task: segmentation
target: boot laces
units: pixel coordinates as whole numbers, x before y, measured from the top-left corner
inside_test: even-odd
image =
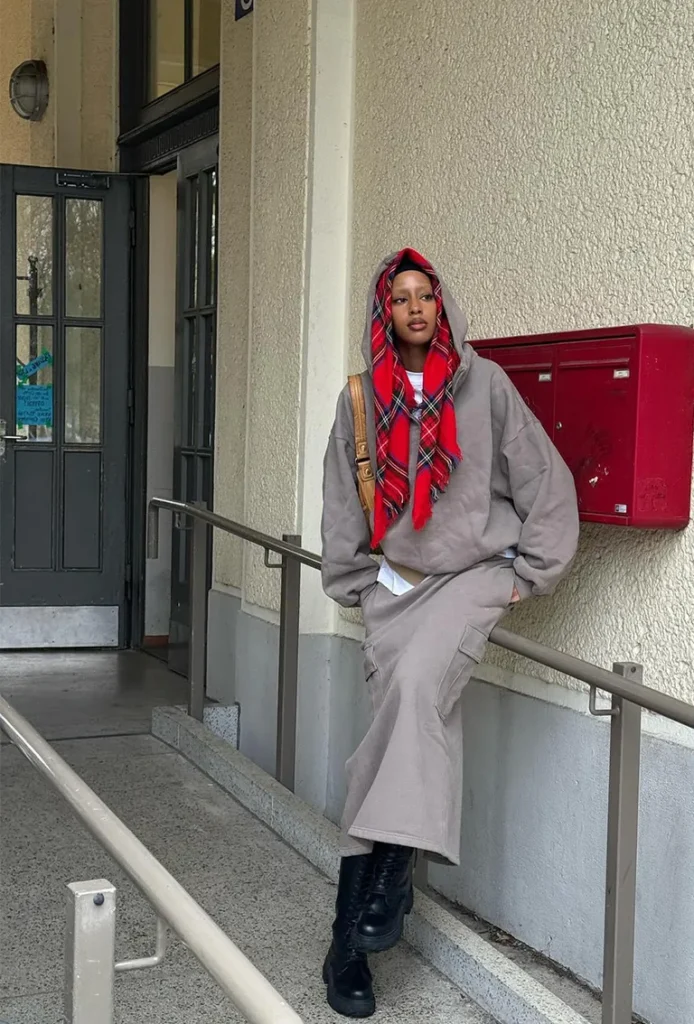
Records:
[[[404,870],[408,863],[412,852],[408,847],[395,847],[379,857],[376,866],[371,891],[385,895],[390,891],[394,879]]]

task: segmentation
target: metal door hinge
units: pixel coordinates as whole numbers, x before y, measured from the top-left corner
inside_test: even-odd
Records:
[[[126,564],[125,569],[125,592],[126,600],[130,600],[132,596],[132,564]]]

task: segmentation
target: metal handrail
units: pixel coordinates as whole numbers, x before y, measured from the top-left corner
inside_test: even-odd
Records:
[[[694,706],[680,700],[571,655],[556,650],[497,626],[490,634],[489,641],[500,647],[617,696],[627,699],[645,709],[694,728]],[[286,540],[281,540],[243,525],[193,504],[155,497],[150,502],[150,508],[168,510],[178,515],[191,517],[264,549],[293,559],[303,565],[320,570],[323,563],[320,556]],[[148,557],[156,559],[158,546],[158,526],[156,517],[150,516],[148,535]]]
[[[150,508],[161,508],[178,515],[187,516],[201,521],[213,527],[274,553],[289,556],[306,566],[320,570],[322,563],[321,557],[302,548],[293,543],[278,539],[214,513],[203,506],[174,500],[154,497],[150,501]],[[157,519],[150,517],[148,531],[148,557],[157,557],[156,554],[150,554],[152,548],[158,545]]]
[[[488,637],[493,644],[589,684],[591,714],[611,717],[607,843],[602,1024],[631,1024],[632,1016],[641,728],[642,708],[694,728],[694,706],[641,684],[642,666],[629,663],[615,664],[612,672],[497,626]],[[300,536],[286,535],[280,540],[209,511],[204,506],[155,497],[150,503],[148,518],[148,558],[158,557],[158,510],[172,511],[179,527],[187,517],[193,522],[190,582],[191,631],[189,649],[189,713],[202,721],[205,701],[206,653],[207,574],[210,526],[265,549],[265,564],[282,572],[278,681],[276,778],[289,789],[294,789],[296,750],[301,565],[321,569],[321,557],[302,548]],[[598,710],[596,700],[598,688],[612,694],[611,709]],[[281,555],[280,563],[269,562],[270,552]]]
[[[489,640],[496,645],[583,682],[594,688],[602,690],[629,701],[644,709],[656,713],[694,729],[694,706],[616,673],[584,661],[576,657],[543,645],[538,642],[497,626],[490,635]]]
[[[30,762],[51,784],[69,804],[89,831],[130,878],[160,916],[181,939],[247,1020],[253,1024],[300,1024],[302,1020],[216,923],[126,826],[22,716],[7,701],[0,697],[0,727]]]

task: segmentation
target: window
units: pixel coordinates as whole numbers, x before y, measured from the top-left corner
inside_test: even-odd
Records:
[[[218,64],[220,59],[220,48],[221,0],[150,0],[149,100],[153,101]]]

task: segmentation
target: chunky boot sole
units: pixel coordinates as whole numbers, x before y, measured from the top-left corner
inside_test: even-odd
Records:
[[[390,931],[377,936],[363,936],[356,926],[352,937],[356,947],[360,950],[368,953],[385,952],[396,946],[403,936],[404,918],[412,912],[414,899],[412,889],[401,906]]]
[[[376,1008],[375,998],[365,999],[351,999],[342,995],[335,990],[331,967],[327,958],[323,967],[323,980],[327,987],[327,1001],[331,1008],[341,1015],[356,1018],[364,1018],[372,1016],[375,1012]]]

